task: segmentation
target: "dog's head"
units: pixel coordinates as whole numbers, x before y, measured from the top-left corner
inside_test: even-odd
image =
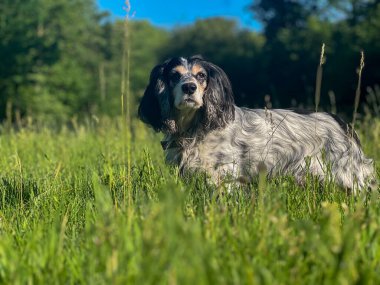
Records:
[[[194,131],[201,129],[207,131],[225,127],[228,122],[234,119],[234,103],[232,90],[228,77],[222,69],[215,65],[202,59],[199,55],[188,58],[179,57],[167,60],[163,63],[153,68],[150,77],[150,81],[146,89],[138,110],[139,117],[144,122],[150,125],[157,131],[162,131],[168,133],[185,132],[191,129]]]

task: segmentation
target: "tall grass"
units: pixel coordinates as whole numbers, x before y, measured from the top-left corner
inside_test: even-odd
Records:
[[[321,186],[309,176],[302,188],[291,177],[280,177],[266,182],[264,174],[257,181],[226,194],[226,189],[216,189],[206,183],[202,175],[179,180],[175,170],[164,164],[158,136],[142,131],[141,139],[135,139],[131,145],[131,165],[130,204],[125,203],[125,159],[120,155],[124,150],[123,118],[117,121],[100,118],[98,124],[85,126],[78,124],[74,132],[64,129],[59,133],[44,129],[37,131],[31,126],[16,132],[3,130],[0,139],[0,283],[7,284],[216,284],[350,284],[354,283],[375,284],[380,283],[380,202],[376,192],[357,200],[345,194],[332,183]],[[376,133],[371,141],[364,140],[365,151],[379,148],[380,134]],[[380,128],[380,120],[373,118],[371,125]],[[144,130],[139,122],[133,122],[134,127]],[[379,160],[380,153],[367,153]],[[367,125],[357,129],[368,131]]]

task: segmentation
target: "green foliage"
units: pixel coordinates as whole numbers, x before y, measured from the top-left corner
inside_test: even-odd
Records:
[[[264,33],[266,40],[261,56],[262,60],[262,70],[268,75],[264,79],[263,89],[257,90],[262,94],[268,93],[274,97],[275,105],[280,106],[289,106],[289,99],[293,100],[293,105],[303,105],[312,106],[315,83],[316,68],[319,63],[320,48],[322,43],[326,43],[326,61],[324,68],[322,86],[322,105],[325,109],[329,104],[328,92],[333,92],[341,112],[351,112],[357,83],[357,77],[356,70],[359,64],[361,50],[364,50],[366,57],[366,65],[363,80],[363,94],[366,87],[378,84],[380,77],[378,66],[379,50],[373,47],[378,45],[379,39],[378,26],[380,22],[378,15],[380,5],[379,1],[355,0],[307,1],[297,1],[283,0],[279,1],[263,0],[255,0],[251,6],[251,11],[264,25]]]
[[[127,85],[131,114],[135,114],[137,104],[143,93],[152,67],[169,57],[199,54],[221,66],[231,79],[237,104],[252,107],[306,107],[313,108],[316,71],[319,61],[321,43],[326,45],[321,94],[321,109],[330,109],[332,94],[339,112],[351,113],[357,82],[357,70],[362,49],[365,53],[365,66],[362,81],[362,93],[380,83],[379,54],[380,2],[367,0],[291,1],[254,0],[251,6],[252,15],[262,22],[263,30],[259,32],[242,29],[235,21],[222,18],[215,18],[197,21],[193,24],[168,31],[157,28],[145,21],[128,21],[114,20],[96,9],[94,0],[34,0],[22,1],[5,0],[0,3],[0,56],[2,60],[0,67],[0,120],[16,121],[19,125],[27,118],[59,125],[74,118],[82,120],[92,116],[108,115],[113,116],[120,114],[122,81]]]
[[[46,129],[35,130],[33,124],[16,132],[2,130],[0,168],[0,283],[9,284],[68,284],[298,284],[376,284],[380,282],[380,212],[378,191],[355,198],[345,194],[333,184],[319,185],[309,176],[303,188],[290,177],[282,177],[269,181],[263,179],[248,186],[234,188],[230,195],[226,188],[207,185],[202,175],[180,179],[176,170],[164,165],[158,136],[146,131],[138,121],[133,124],[142,132],[131,141],[132,153],[131,181],[127,181],[126,170],[125,143],[123,143],[122,120],[110,120],[102,118],[85,126],[77,125],[70,131],[66,129],[56,132]],[[371,140],[364,140],[365,151],[379,162],[380,121],[373,118],[359,129],[371,133]]]
[[[48,119],[65,117],[81,110],[89,101],[88,95],[94,92],[97,87],[94,83],[94,66],[99,57],[96,53],[97,46],[101,44],[97,22],[97,13],[91,0],[62,1],[40,0],[32,1],[6,1],[2,6],[3,29],[1,29],[0,53],[6,61],[2,62],[0,74],[2,80],[0,86],[2,102],[11,101],[14,107],[24,114],[37,118]]]
[[[124,40],[125,27],[122,21],[110,22],[96,10],[93,0],[59,0],[7,1],[1,3],[0,55],[2,59],[0,67],[0,119],[5,118],[5,105],[10,102],[14,110],[18,110],[22,116],[29,116],[41,121],[53,121],[64,122],[76,115],[104,113],[114,115],[120,113],[120,92],[123,49],[131,50],[131,91],[140,95],[146,83],[151,67],[158,61],[157,49],[165,42],[166,32],[153,27],[146,22],[133,22],[128,25],[129,41]]]

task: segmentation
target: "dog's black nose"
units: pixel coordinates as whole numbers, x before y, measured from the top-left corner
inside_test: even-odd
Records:
[[[197,87],[195,83],[189,82],[191,83],[184,83],[182,86],[182,90],[185,94],[189,94],[190,95],[194,93],[196,91]]]

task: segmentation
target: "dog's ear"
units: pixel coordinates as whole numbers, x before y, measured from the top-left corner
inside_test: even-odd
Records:
[[[208,72],[208,82],[205,94],[204,93],[203,101],[204,105],[203,106],[203,125],[205,129],[209,131],[211,130],[225,127],[230,121],[234,120],[235,116],[234,99],[232,88],[229,80],[227,76],[223,70],[219,67],[211,63],[206,63],[206,68]]]
[[[161,109],[159,101],[159,97],[163,95],[167,90],[163,77],[164,64],[160,64],[153,68],[150,75],[150,80],[148,85],[145,91],[139,106],[138,111],[138,115],[141,120],[145,123],[153,127],[154,131],[158,131],[162,130],[163,124]]]
[[[168,59],[162,64],[158,65],[151,71],[149,83],[144,93],[138,109],[138,116],[143,122],[153,127],[154,131],[163,131],[167,133],[175,133],[177,130],[177,126],[172,115],[172,104],[167,84],[164,77],[164,70],[168,63],[172,59]]]

